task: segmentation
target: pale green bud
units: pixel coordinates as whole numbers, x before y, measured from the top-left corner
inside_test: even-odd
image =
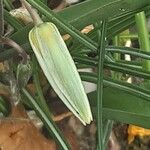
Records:
[[[83,87],[82,82],[74,62],[56,26],[52,23],[46,22],[47,23],[42,23],[36,26],[30,31],[29,36],[30,43],[36,56],[39,63],[44,73],[54,90],[67,107],[72,111],[75,116],[79,118],[84,125],[89,124],[92,120],[92,115],[88,99]]]

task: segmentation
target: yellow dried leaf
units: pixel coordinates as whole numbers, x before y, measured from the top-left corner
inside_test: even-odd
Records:
[[[128,130],[128,142],[129,144],[135,140],[133,139],[137,136],[144,137],[145,136],[149,136],[150,134],[150,130],[148,129],[147,129],[140,127],[132,125],[129,125]]]

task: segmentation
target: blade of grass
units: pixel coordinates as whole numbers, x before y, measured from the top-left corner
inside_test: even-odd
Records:
[[[150,79],[150,71],[146,71],[138,68],[133,67],[133,66],[121,63],[115,62],[116,63],[110,62],[112,63],[106,62],[104,65],[104,66],[106,69],[110,69],[114,71],[121,72],[127,74],[128,74],[139,77],[146,79]]]
[[[112,71],[111,70],[111,74],[112,78],[120,80],[122,75],[119,73]],[[113,39],[113,45],[115,46],[119,46],[120,40],[119,35],[116,35]],[[116,53],[113,53],[113,56],[115,60],[116,61],[120,60],[120,54]]]
[[[114,80],[109,78],[104,78],[104,80],[103,81],[105,86],[114,87],[121,90],[131,94],[142,98],[147,101],[150,101],[150,91],[140,86],[132,84],[130,84],[126,82]],[[83,81],[91,82],[96,84],[97,82],[97,75],[92,73],[82,72],[80,72],[81,77]]]
[[[146,51],[142,48],[140,49],[129,47],[114,46],[110,46],[106,48],[107,53],[108,52],[119,53],[123,54],[127,54],[138,57],[145,59],[146,59],[150,60],[150,52]]]
[[[3,0],[0,0],[0,37],[3,36],[4,32],[4,20],[3,7]]]
[[[104,87],[104,95],[103,112],[104,118],[111,119],[109,120],[114,120],[125,123],[130,124],[132,124],[140,126],[147,128],[150,128],[150,108],[150,103],[149,101],[145,101],[142,97],[141,99],[138,95],[132,95],[116,88],[108,87]],[[96,91],[93,92],[88,94],[90,103],[93,108],[93,113],[97,118],[96,109]]]
[[[111,133],[112,132],[113,122],[112,120],[108,120],[106,119],[104,123],[103,130],[103,140],[104,148],[106,149],[107,148],[107,144]]]
[[[126,63],[114,62],[105,62],[104,64],[104,68],[108,69],[112,69],[110,70],[115,71],[131,75],[139,77],[146,79],[150,79],[150,73],[149,71],[145,71],[141,69],[141,67],[133,65],[127,63],[125,64]],[[79,62],[79,64],[87,65],[87,67],[93,67],[93,68],[97,66],[98,62],[96,59],[94,59],[87,57],[83,57],[83,56],[81,57],[77,56],[79,57],[74,57],[75,61],[78,62]]]
[[[105,19],[103,22],[102,20],[102,26],[101,31],[98,32],[98,36],[100,37],[98,43],[99,43],[98,54],[98,72],[97,89],[97,117],[98,115],[97,122],[97,126],[98,142],[98,149],[100,150],[104,150],[103,139],[102,141],[103,137],[103,131],[102,114],[102,105],[103,89],[103,66],[105,54],[105,45],[106,39],[107,23]]]
[[[50,110],[49,109],[48,104],[47,106],[46,101],[43,95],[43,93],[40,83],[40,81],[38,73],[39,73],[38,64],[36,60],[35,56],[32,57],[33,71],[33,79],[37,92],[37,99],[35,99],[37,103],[45,114],[46,114],[47,117],[50,118],[52,117],[52,114]],[[66,142],[66,139],[65,140]]]
[[[14,9],[14,7],[12,3],[12,0],[4,0],[5,7],[10,11],[13,9]]]
[[[57,141],[63,150],[70,150],[70,147],[65,140],[65,139],[58,129],[54,122],[53,122],[52,118],[46,115],[42,109],[37,103],[35,99],[33,99],[33,98],[26,89],[22,89],[23,94],[28,98],[29,102],[39,116],[40,118],[43,122],[49,132],[49,134],[53,133],[56,138]]]
[[[120,61],[116,61],[116,62],[128,65],[133,67],[142,69],[142,65],[141,61],[132,61],[122,60],[118,60]]]

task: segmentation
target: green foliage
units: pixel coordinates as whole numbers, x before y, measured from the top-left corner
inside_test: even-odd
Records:
[[[150,74],[149,69],[143,69],[142,66],[143,61],[150,62],[150,52],[142,45],[140,49],[117,46],[107,44],[112,40],[112,38],[136,23],[138,23],[138,29],[143,26],[139,24],[143,21],[142,17],[135,20],[135,14],[144,10],[146,17],[150,16],[150,0],[144,0],[88,0],[73,6],[66,8],[59,12],[55,13],[47,7],[45,0],[27,0],[31,5],[37,9],[42,16],[44,21],[54,22],[63,36],[66,32],[72,37],[66,42],[69,50],[78,68],[91,68],[98,69],[98,73],[93,73],[81,72],[80,75],[82,80],[98,84],[97,91],[88,94],[93,114],[99,128],[98,132],[99,145],[99,149],[105,149],[112,126],[113,120],[138,125],[143,127],[150,128],[150,90],[143,86],[143,84],[131,83],[127,83],[125,79],[128,77],[138,77],[146,80],[150,80]],[[33,76],[38,93],[38,99],[40,99],[39,103],[23,88],[23,94],[27,97],[31,106],[37,113],[47,128],[50,134],[52,133],[56,140],[61,146],[64,149],[69,149],[64,138],[59,131],[51,118],[51,113],[46,105],[40,86],[40,84],[35,81],[39,79],[38,74],[34,74]],[[13,9],[12,4],[5,1],[6,10],[4,10],[4,20],[11,25],[15,30],[9,37],[22,46],[31,57],[33,53],[28,40],[28,34],[33,26],[31,24],[24,26],[15,18],[13,18],[7,11]],[[2,48],[5,50],[0,52],[0,61],[6,60],[16,55],[16,51],[11,48]],[[122,59],[120,60],[116,60],[112,56],[117,53],[121,55],[128,54],[139,59],[141,63],[133,61],[128,62]],[[87,34],[82,34],[79,30],[91,24],[93,24],[95,28]],[[104,70],[116,72],[122,73],[122,78],[117,80],[112,77],[111,73],[106,74]],[[147,33],[139,33],[139,36],[146,40],[149,46],[149,41]],[[0,100],[0,107],[2,112],[6,112],[3,101]],[[107,27],[102,24],[96,25],[99,21],[107,20]],[[101,32],[105,30],[107,32]],[[103,58],[105,53],[105,59]]]
[[[0,96],[0,112],[4,114],[4,115],[8,115],[9,109],[9,108],[6,101],[4,100],[5,99]]]

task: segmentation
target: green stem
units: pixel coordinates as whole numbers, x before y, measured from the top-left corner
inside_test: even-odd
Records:
[[[148,31],[146,17],[144,11],[143,12],[137,13],[135,16],[137,29],[139,38],[140,48],[146,51],[146,52],[150,52],[150,48],[149,33]],[[150,71],[150,61],[148,60],[143,60],[143,69],[148,70],[146,71]]]
[[[26,0],[20,0],[25,7],[28,11],[32,18],[35,25],[39,25],[39,24],[43,23],[43,22],[39,15],[38,14],[31,6]]]
[[[116,35],[113,40],[113,45],[115,46],[119,46],[119,40],[120,36],[118,35]],[[118,56],[113,56],[117,59],[118,59]]]
[[[118,36],[120,37],[118,38],[127,39],[137,39],[138,37],[138,35],[136,34],[123,34]]]
[[[115,46],[119,46],[119,36],[118,35],[114,37],[113,42],[114,47]],[[112,77],[115,79],[120,79],[121,77],[121,75],[120,74],[113,71],[112,72]],[[116,53],[114,53],[114,56],[113,54],[115,61],[121,60],[120,59],[120,54]]]
[[[97,116],[98,114],[97,122],[97,126],[98,142],[98,148],[99,150],[103,150],[104,149],[103,140],[102,141],[103,137],[103,130],[102,109],[102,105],[103,89],[103,67],[105,52],[105,45],[106,39],[105,41],[106,35],[107,24],[105,20],[102,22],[102,26],[101,33],[99,33],[101,37],[99,41],[98,56],[99,56],[98,61],[98,73],[97,90]]]
[[[138,57],[145,59],[146,59],[150,60],[150,52],[147,52],[144,50],[139,49],[130,47],[115,46],[108,46],[110,47],[106,47],[106,51],[109,52],[116,53],[127,54]]]
[[[49,134],[53,133],[57,141],[61,146],[62,149],[65,150],[70,150],[70,148],[66,141],[65,140],[64,136],[61,133],[53,121],[51,117],[48,117],[42,109],[29,93],[26,89],[22,89],[23,94],[27,97],[31,105],[39,116],[40,118],[43,122],[47,129],[49,133]]]
[[[3,7],[3,0],[0,0],[0,37],[2,37],[4,33],[4,20]]]
[[[142,70],[141,67],[134,64],[131,64],[123,62],[105,62],[104,64],[104,68],[107,69],[114,71],[116,71],[122,73],[128,74],[134,76],[140,77],[145,79],[149,79],[150,81],[150,72],[148,71]],[[92,67],[92,68],[96,67],[98,63],[97,60],[91,59],[89,57],[85,58],[87,57],[78,57],[76,58],[75,59],[77,63],[78,61],[78,66],[81,65],[83,65],[87,67]]]
[[[103,138],[104,148],[108,147],[107,146],[108,141],[111,133],[112,132],[113,122],[112,120],[105,120],[103,130],[103,136],[104,134]]]

